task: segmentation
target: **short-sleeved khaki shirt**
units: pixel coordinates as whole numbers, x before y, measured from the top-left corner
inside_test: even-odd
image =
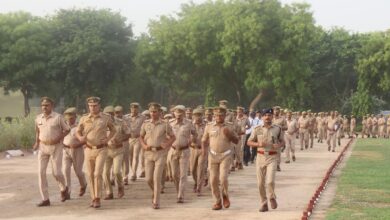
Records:
[[[227,151],[228,150],[230,150],[232,145],[230,140],[227,138],[223,132],[223,130],[226,126],[228,130],[229,129],[232,134],[238,138],[238,136],[235,130],[233,123],[227,122],[222,123],[224,124],[217,124],[216,122],[212,122],[208,124],[207,124],[202,138],[202,142],[207,141],[208,139],[210,149],[217,153],[223,153]]]
[[[69,125],[66,123],[64,117],[60,114],[55,112],[51,112],[46,118],[44,114],[43,113],[38,115],[35,120],[35,125],[39,132],[39,140],[43,142],[50,142],[58,138],[62,135],[64,131],[69,131],[70,129]]]
[[[75,125],[70,126],[71,128],[70,132],[64,137],[63,144],[67,146],[75,145],[79,145],[80,143],[80,142],[76,136],[77,128],[77,124],[73,124]]]
[[[205,124],[203,123],[199,124],[194,124],[194,125],[196,131],[196,135],[194,139],[196,141],[194,142],[197,148],[198,146],[198,149],[201,145],[201,141],[205,130]]]
[[[130,134],[130,128],[129,128],[124,120],[118,118],[114,118],[114,124],[116,131],[115,135],[112,138],[107,145],[115,147],[121,145],[122,145],[123,142],[125,137]]]
[[[97,146],[103,144],[101,140],[107,137],[107,130],[115,134],[116,130],[112,119],[111,116],[103,113],[99,113],[98,115],[94,116],[92,114],[88,114],[81,117],[77,130],[78,133],[84,136],[86,136],[86,140],[87,144],[93,146]]]
[[[309,128],[310,120],[308,117],[302,118],[304,117],[300,117],[298,121],[299,128],[300,132],[304,132]]]
[[[163,142],[167,140],[168,136],[174,136],[171,126],[166,122],[165,122],[161,119],[157,120],[159,121],[153,122],[150,118],[149,120],[145,120],[141,127],[140,133],[141,137],[143,137],[145,142],[147,146],[154,148],[156,147],[160,147]]]
[[[280,116],[276,118],[276,117],[273,118],[272,123],[279,126],[281,128],[283,129],[281,130],[287,130],[287,126],[286,119],[284,117]]]
[[[272,124],[270,128],[265,127],[264,125],[255,127],[248,140],[248,141],[259,142],[265,142],[267,146],[263,147],[265,151],[274,151],[277,149],[274,149],[272,145],[275,144],[280,143],[284,141],[284,133],[280,127],[276,125]]]
[[[287,126],[287,130],[286,132],[291,135],[295,133],[296,132],[298,128],[298,124],[296,120],[292,118],[290,119],[292,120],[288,120],[287,118],[286,122]]]
[[[130,124],[131,138],[138,138],[140,134],[141,127],[145,120],[145,117],[143,115],[139,114],[136,116],[131,116],[130,114],[125,117],[129,120],[130,120]]]
[[[333,118],[335,119],[329,118],[328,120],[327,129],[331,135],[332,134],[336,131],[336,126],[339,126],[339,122],[338,118]]]
[[[176,138],[172,145],[174,147],[178,148],[188,146],[190,142],[191,138],[191,134],[196,135],[195,127],[193,125],[191,121],[187,119],[183,119],[182,123],[178,123],[177,119],[172,119],[169,123],[172,128],[174,134]]]

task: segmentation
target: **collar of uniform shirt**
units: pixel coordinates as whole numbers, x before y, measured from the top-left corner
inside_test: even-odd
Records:
[[[48,118],[53,117],[54,112],[53,111],[48,115],[44,115],[46,114],[42,113],[42,118]]]
[[[94,115],[90,113],[89,113],[88,117],[91,118],[92,117],[96,118],[101,117],[101,114],[103,113],[99,112],[98,114]]]

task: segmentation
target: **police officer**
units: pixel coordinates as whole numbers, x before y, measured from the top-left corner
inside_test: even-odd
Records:
[[[262,113],[262,117],[264,124],[255,128],[248,140],[248,145],[252,147],[258,147],[258,157],[256,163],[257,176],[261,202],[261,207],[259,211],[264,212],[268,211],[268,203],[267,198],[269,198],[272,210],[277,208],[276,196],[275,191],[275,176],[277,164],[277,156],[279,148],[284,145],[284,137],[282,129],[278,126],[272,124],[273,113],[273,109],[264,109]]]

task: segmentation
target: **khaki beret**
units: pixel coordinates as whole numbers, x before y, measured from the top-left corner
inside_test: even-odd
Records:
[[[204,113],[203,109],[200,109],[198,108],[194,110],[193,113],[194,114],[198,114],[202,115]]]
[[[204,109],[204,106],[203,105],[199,105],[195,108],[200,109]]]
[[[123,112],[123,107],[121,106],[115,106],[114,111],[117,112]]]
[[[163,106],[162,105],[160,109],[164,112],[167,112],[167,107]]]
[[[227,111],[227,109],[223,107],[215,107],[213,110],[214,115],[225,115]]]
[[[103,111],[105,113],[114,113],[114,107],[110,105],[111,106],[106,106]]]
[[[140,104],[136,102],[132,102],[134,103],[130,103],[130,108],[139,108],[140,106]]]
[[[88,97],[86,100],[87,103],[100,103],[101,99],[98,97]]]
[[[71,107],[67,108],[64,112],[64,114],[77,114],[77,109],[74,107]]]
[[[161,109],[161,105],[155,102],[152,102],[148,104],[149,111],[159,111]]]
[[[40,99],[41,103],[45,103],[54,104],[54,100],[46,96],[45,97],[41,97],[41,101]]]
[[[306,111],[302,111],[302,114],[307,114],[307,112]]]

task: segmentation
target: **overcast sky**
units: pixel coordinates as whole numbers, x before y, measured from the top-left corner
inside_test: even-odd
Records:
[[[132,23],[134,32],[137,35],[143,32],[147,32],[147,26],[149,19],[157,18],[160,15],[172,14],[179,11],[181,4],[189,2],[188,0],[0,0],[0,13],[16,11],[28,11],[35,15],[43,16],[52,14],[58,9],[91,7],[96,8],[110,8],[115,11],[119,11],[122,15],[128,18],[128,22]],[[382,31],[390,29],[390,0],[306,0],[311,6],[317,24],[327,28],[338,26],[354,32]],[[295,0],[281,0],[284,3],[303,2]],[[204,0],[193,0],[193,2],[198,3],[206,2]]]

